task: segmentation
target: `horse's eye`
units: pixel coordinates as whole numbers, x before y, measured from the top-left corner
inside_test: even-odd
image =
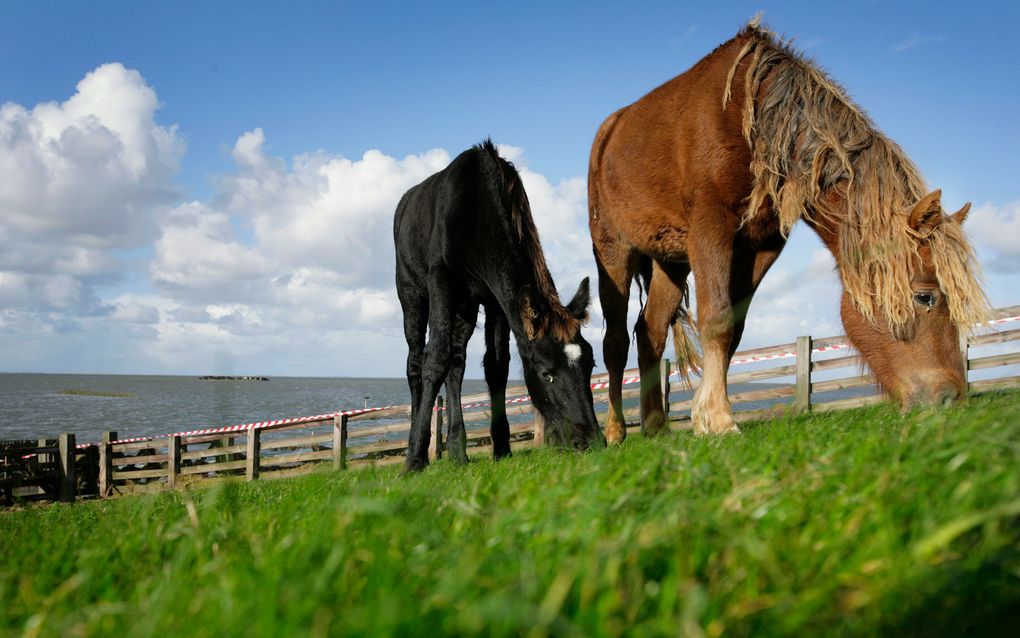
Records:
[[[554,382],[554,378],[552,374],[546,373],[544,376],[545,380],[550,384]]]
[[[914,292],[913,297],[915,302],[930,309],[935,306],[935,295],[931,292]]]

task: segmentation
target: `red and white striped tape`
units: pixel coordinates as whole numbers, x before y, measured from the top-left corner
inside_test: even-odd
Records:
[[[375,407],[344,411],[320,415],[273,420],[219,427],[197,429],[156,436],[138,437],[113,441],[111,445],[118,445],[167,438],[173,436],[197,436],[237,432],[245,432],[283,425],[294,425],[334,419],[338,414],[351,416],[380,411],[388,409],[395,406],[387,406],[385,407]]]

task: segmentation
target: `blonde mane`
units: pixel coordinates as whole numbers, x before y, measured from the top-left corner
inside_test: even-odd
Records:
[[[922,175],[898,145],[883,135],[837,84],[827,77],[819,68],[754,20],[737,36],[747,38],[730,69],[722,104],[727,105],[738,66],[750,56],[744,81],[743,132],[751,150],[751,171],[754,181],[744,221],[774,211],[785,236],[800,217],[837,228],[839,268],[844,287],[859,310],[871,322],[881,313],[895,333],[902,333],[915,319],[911,283],[922,243],[928,243],[940,288],[947,298],[951,319],[962,331],[984,318],[988,303],[979,283],[979,271],[975,256],[960,227],[947,219],[922,236],[907,224],[911,209],[929,192]]]

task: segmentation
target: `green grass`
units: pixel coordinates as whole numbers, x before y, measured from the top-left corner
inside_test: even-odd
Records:
[[[980,396],[951,409],[902,415],[889,406],[746,425],[740,437],[697,439],[685,433],[649,440],[636,435],[619,447],[581,455],[545,449],[517,454],[506,462],[479,461],[462,468],[441,461],[417,476],[400,477],[397,468],[318,474],[296,479],[230,484],[208,490],[0,512],[0,634],[130,636],[467,635],[652,635],[729,636],[1020,635],[1020,392]]]
[[[132,393],[123,392],[103,391],[80,389],[62,389],[57,393],[62,395],[85,396],[105,397],[116,398],[133,398],[138,396]]]

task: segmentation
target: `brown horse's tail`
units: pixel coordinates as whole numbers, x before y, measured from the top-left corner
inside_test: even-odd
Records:
[[[681,300],[675,317],[671,325],[672,329],[677,368],[681,383],[685,389],[692,390],[691,372],[700,376],[702,366],[702,358],[696,325],[690,309],[689,287],[685,280],[681,293]],[[639,296],[643,293],[647,294],[650,287],[653,267],[651,258],[645,257],[638,262],[636,275],[639,286]],[[644,298],[639,299],[643,310],[644,306]]]
[[[691,372],[700,375],[702,367],[702,357],[697,335],[697,329],[689,305],[688,290],[685,286],[682,302],[672,325],[672,329],[677,368],[681,383],[688,390],[693,389],[691,378]]]

